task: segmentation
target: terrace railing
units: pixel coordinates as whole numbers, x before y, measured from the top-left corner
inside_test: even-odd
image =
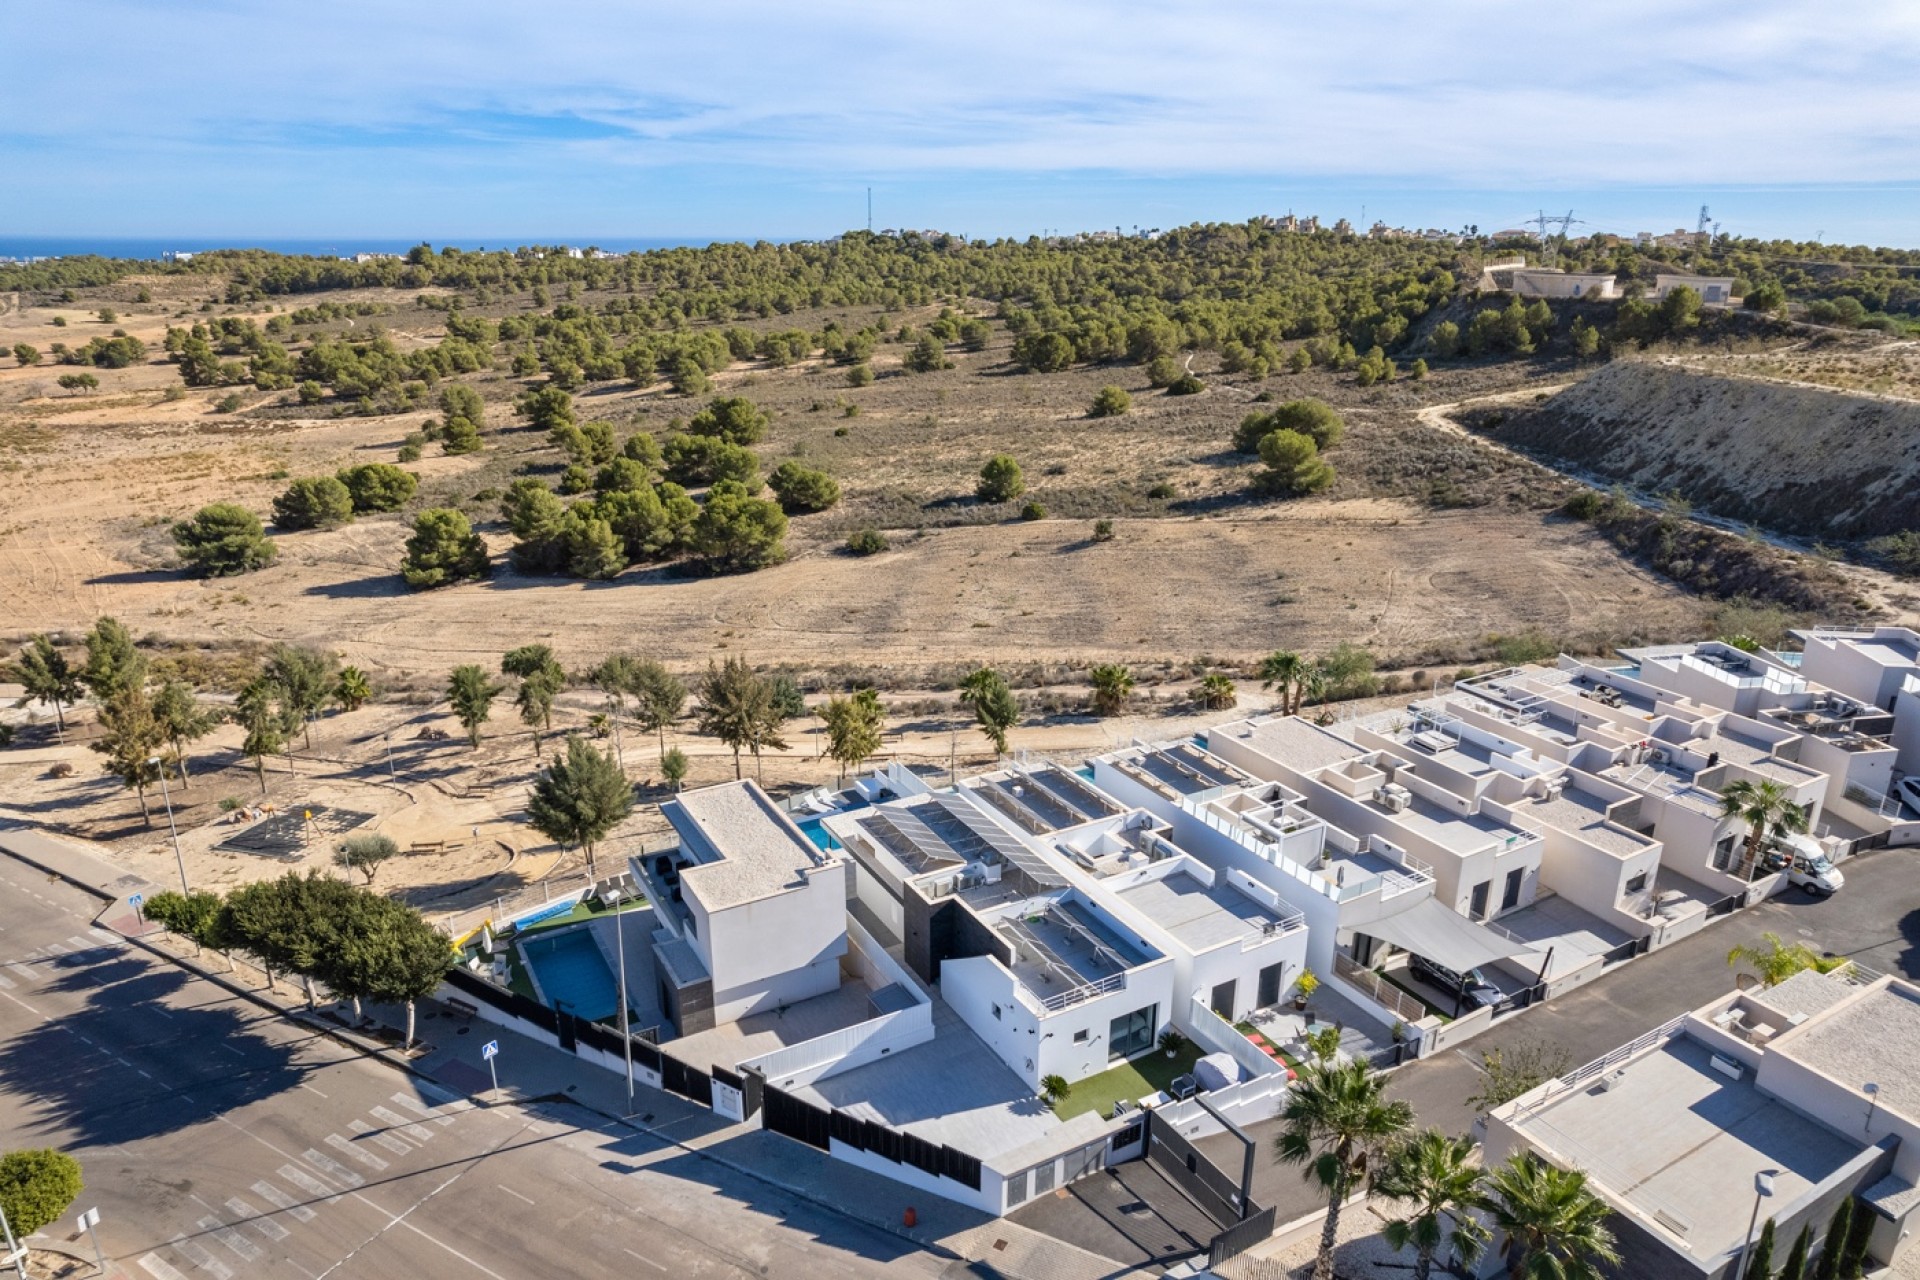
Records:
[[[1020,1001],[1039,1014],[1052,1014],[1114,991],[1127,988],[1127,975],[1123,972],[1043,997],[1016,983],[1015,992]]]

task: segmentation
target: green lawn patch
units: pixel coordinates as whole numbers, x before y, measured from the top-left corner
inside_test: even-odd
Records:
[[[1189,1073],[1201,1054],[1197,1046],[1188,1043],[1171,1058],[1157,1047],[1144,1055],[1115,1065],[1106,1071],[1074,1083],[1068,1097],[1052,1108],[1063,1121],[1090,1110],[1103,1117],[1110,1115],[1115,1102],[1122,1099],[1131,1102],[1166,1089],[1175,1077]]]

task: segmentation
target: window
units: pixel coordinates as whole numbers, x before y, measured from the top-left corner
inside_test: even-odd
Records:
[[[1491,881],[1478,884],[1472,889],[1468,914],[1473,918],[1485,918],[1487,912]]]
[[[1031,1170],[1033,1195],[1037,1197],[1053,1190],[1056,1180],[1056,1164],[1051,1160],[1044,1164],[1036,1166]]]
[[[1027,1199],[1028,1173],[1025,1169],[1007,1177],[1005,1182],[1006,1194],[1006,1205],[1010,1209]]]
[[[1157,1021],[1157,1004],[1111,1020],[1109,1035],[1109,1060],[1129,1058],[1152,1048],[1154,1031]]]
[[[1625,892],[1629,894],[1639,893],[1646,888],[1648,880],[1648,874],[1643,871],[1630,877],[1627,881],[1625,887]]]
[[[1078,1029],[1074,1034],[1073,1039],[1074,1044],[1083,1044],[1089,1041],[1090,1030],[1086,1028]]]
[[[1211,1007],[1213,1012],[1226,1021],[1232,1022],[1237,984],[1237,980],[1229,980],[1214,986],[1211,996]]]
[[[997,1020],[1002,1019],[1002,1008],[999,1004],[995,1003],[991,1006],[993,1017]]]
[[[1518,906],[1526,873],[1525,868],[1517,868],[1510,871],[1506,878],[1501,905],[1502,912]]]

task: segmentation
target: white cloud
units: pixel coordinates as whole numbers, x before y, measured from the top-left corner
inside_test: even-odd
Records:
[[[137,177],[143,165],[248,170],[264,155],[343,165],[380,130],[387,145],[494,175],[552,172],[557,160],[612,168],[746,166],[809,175],[930,176],[967,172],[1390,179],[1458,186],[1872,182],[1920,175],[1919,6],[1708,0],[1685,7],[1651,0],[1556,6],[1510,0],[1427,3],[1088,3],[1083,0],[986,0],[967,7],[879,3],[513,3],[485,0],[454,6],[69,0],[55,22],[15,26],[0,56],[0,160],[25,183],[106,156]],[[614,137],[541,136],[540,119],[567,116],[618,126]]]

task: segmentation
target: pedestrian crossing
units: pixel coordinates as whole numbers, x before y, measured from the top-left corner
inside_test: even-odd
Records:
[[[344,1133],[331,1133],[246,1189],[251,1198],[234,1194],[219,1206],[203,1205],[208,1213],[196,1221],[193,1234],[181,1234],[135,1261],[148,1280],[243,1280],[249,1268],[283,1257],[298,1228],[316,1225],[324,1232],[323,1211],[391,1169],[394,1162],[370,1149],[374,1146],[399,1159],[422,1149],[473,1104],[464,1100],[433,1104],[402,1090],[349,1122]]]

